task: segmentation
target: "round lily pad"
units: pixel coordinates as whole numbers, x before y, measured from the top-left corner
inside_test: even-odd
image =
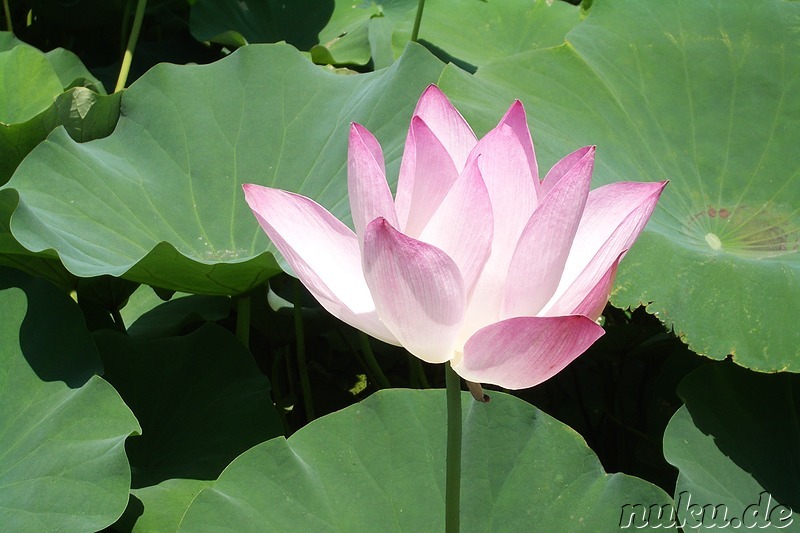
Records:
[[[391,389],[377,392],[363,402],[312,422],[287,439],[274,439],[245,452],[230,464],[213,485],[200,491],[183,518],[179,531],[374,531],[440,531],[444,529],[446,403],[444,390],[419,391]],[[606,474],[595,455],[576,432],[523,401],[497,392],[490,403],[478,403],[464,392],[461,520],[464,531],[612,531],[618,527],[622,506],[633,501],[664,506],[672,501],[662,490],[645,481],[622,474]]]
[[[136,419],[117,393],[106,381],[95,374],[103,370],[97,351],[77,306],[69,297],[47,282],[7,268],[0,268],[0,307],[4,311],[0,326],[0,499],[0,523],[6,531],[97,531],[113,523],[124,510],[128,500],[131,474],[124,447],[127,436],[141,431]]]

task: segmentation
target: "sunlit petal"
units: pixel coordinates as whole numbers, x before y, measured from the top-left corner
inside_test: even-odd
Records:
[[[439,88],[431,84],[422,94],[413,114],[425,121],[450,154],[458,171],[463,169],[470,151],[477,141],[473,131],[463,117]]]
[[[358,243],[354,233],[320,205],[303,196],[280,190],[249,184],[243,186],[247,201],[262,227],[289,264],[296,275],[326,310],[343,321],[377,338],[393,344],[399,343],[378,319],[370,292],[363,275]]]
[[[421,118],[414,116],[410,127],[401,165],[395,204],[400,230],[412,237],[418,237],[457,179],[459,174],[448,152],[440,140]]]
[[[567,308],[578,303],[583,292],[595,286],[617,258],[631,247],[649,219],[667,182],[621,182],[607,185],[591,191],[584,210],[584,215],[579,226],[558,287],[550,301],[542,310],[541,314],[551,314],[551,307],[561,300],[560,308]]]
[[[499,320],[502,300],[512,255],[523,229],[530,218],[536,206],[536,192],[526,152],[517,135],[508,124],[502,124],[482,138],[473,150],[468,165],[477,164],[485,183],[492,206],[493,230],[491,253],[472,293],[468,307],[465,330],[474,331],[492,322]]]
[[[466,380],[497,385],[509,389],[520,389],[534,386],[554,376],[593,344],[604,332],[603,328],[585,316],[564,316],[560,317],[516,317],[492,324],[476,332],[466,343],[462,357],[454,366],[454,370]]]
[[[559,180],[572,168],[580,161],[581,161],[590,150],[594,150],[593,146],[586,146],[575,151],[564,157],[555,164],[546,175],[541,184],[540,194],[544,195],[548,193]]]
[[[583,159],[576,163],[541,201],[525,227],[516,246],[508,271],[502,310],[502,318],[535,315],[550,298],[558,286],[560,278],[581,219],[589,190],[594,159],[594,149],[586,153]]]
[[[470,165],[453,186],[421,234],[420,239],[441,249],[455,261],[463,277],[467,294],[471,292],[490,254],[493,234],[493,220],[492,207],[487,190],[477,165]]]
[[[449,360],[452,356],[456,337],[462,323],[466,298],[463,279],[454,261],[441,250],[433,246],[411,238],[399,232],[384,219],[378,218],[367,227],[364,239],[364,273],[369,287],[374,298],[379,316],[389,330],[408,351],[427,362],[438,363]]]
[[[367,225],[373,220],[379,217],[386,218],[390,224],[397,225],[397,218],[395,213],[394,202],[386,179],[382,153],[379,144],[372,134],[359,124],[351,124],[348,155],[348,189],[353,221],[357,235],[362,236]]]

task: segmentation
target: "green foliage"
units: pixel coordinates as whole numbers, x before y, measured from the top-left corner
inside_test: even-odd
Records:
[[[201,491],[187,511],[178,531],[261,531],[265,530],[366,531],[377,527],[389,531],[443,530],[444,500],[445,397],[443,391],[388,390],[377,393],[361,403],[313,422],[288,439],[274,439],[248,451],[233,462],[213,485]],[[614,530],[619,521],[619,508],[629,501],[670,504],[669,496],[647,482],[621,474],[606,474],[592,452],[574,431],[517,398],[497,393],[488,404],[477,403],[465,392],[462,397],[464,428],[462,484],[462,521],[465,531],[520,531],[533,524],[545,531]]]
[[[292,2],[273,0],[262,2],[226,0],[222,1],[200,0],[192,7],[192,32],[199,40],[208,40],[235,47],[248,43],[275,42],[285,40],[303,50],[310,50],[313,61],[322,64],[351,65],[364,66],[371,62],[375,69],[385,68],[400,57],[411,36],[418,0],[339,0]],[[564,35],[578,22],[579,9],[562,2],[514,0],[492,3],[475,0],[454,5],[449,0],[428,0],[426,4],[419,39],[441,58],[472,70],[489,61],[527,50],[557,45],[563,42]]]
[[[261,285],[280,269],[268,249],[268,240],[254,220],[241,192],[242,183],[256,183],[289,189],[315,198],[342,216],[346,215],[345,150],[349,121],[359,121],[376,132],[387,148],[387,163],[396,169],[406,126],[418,94],[437,77],[444,66],[419,46],[412,46],[406,57],[387,70],[364,76],[339,76],[316,67],[287,45],[253,45],[209,66],[157,66],[126,90],[121,104],[125,110],[113,135],[90,143],[79,144],[57,130],[21,164],[5,190],[16,190],[20,199],[10,226],[15,238],[29,251],[55,250],[71,273],[85,277],[107,274],[166,288],[204,294],[240,294]]]
[[[127,436],[142,431],[134,416],[115,390],[97,374],[103,367],[76,303],[48,283],[5,268],[0,268],[0,308],[4,309],[0,329],[0,462],[0,522],[7,531],[97,530],[113,523],[126,507],[131,476],[123,445]]]
[[[800,382],[794,374],[769,375],[753,373],[729,363],[703,366],[685,378],[677,391],[686,403],[669,422],[664,437],[665,458],[680,470],[674,498],[691,496],[691,503],[701,507],[705,505],[725,505],[730,516],[743,517],[746,508],[759,502],[762,491],[771,495],[771,507],[782,504],[794,509],[800,508],[800,471],[795,467],[800,461],[800,431],[798,424],[800,409],[796,401],[800,390]],[[680,517],[692,523],[689,514]]]
[[[23,158],[54,129],[62,125],[73,139],[82,142],[108,135],[115,126],[119,113],[119,96],[106,96],[102,85],[84,66],[76,56],[67,50],[57,49],[46,54],[13,38],[10,33],[0,32],[0,184],[5,183]]]
[[[621,265],[611,302],[620,307],[646,306],[698,353],[721,359],[732,353],[737,363],[761,371],[800,370],[800,346],[793,317],[800,315],[800,220],[798,212],[800,170],[793,147],[800,133],[800,98],[800,78],[789,73],[800,71],[800,45],[793,20],[800,14],[800,5],[781,1],[649,2],[629,1],[595,2],[587,18],[567,35],[566,45],[527,52],[486,64],[473,77],[449,66],[439,83],[469,120],[484,132],[514,97],[526,102],[540,163],[545,169],[580,145],[598,145],[595,185],[616,181],[670,181],[646,230]]]
[[[282,433],[282,426],[270,399],[268,380],[258,369],[250,355],[232,334],[213,324],[206,324],[190,334],[149,340],[140,340],[115,332],[99,332],[95,337],[105,368],[104,376],[118,391],[127,404],[135,411],[143,429],[143,435],[130,440],[127,449],[134,473],[132,486],[136,488],[153,485],[169,478],[214,479],[233,458],[250,447]]]
[[[0,31],[0,526],[5,531],[124,531],[402,530],[442,530],[445,457],[444,392],[444,379],[442,369],[413,360],[401,349],[371,341],[372,350],[392,389],[383,391],[356,332],[333,319],[304,291],[295,315],[293,281],[243,200],[243,182],[273,186],[309,196],[349,224],[346,178],[348,124],[356,120],[375,134],[384,149],[390,183],[394,187],[412,108],[427,84],[437,83],[482,135],[518,97],[526,106],[541,171],[582,144],[598,145],[594,186],[622,180],[671,180],[643,236],[622,263],[605,318],[606,336],[561,374],[516,398],[489,390],[493,402],[480,405],[465,395],[462,523],[465,531],[617,531],[624,505],[678,507],[677,522],[693,518],[679,506],[687,493],[695,505],[725,505],[730,516],[741,516],[767,492],[772,504],[799,508],[797,405],[800,346],[795,320],[800,314],[800,191],[794,147],[800,135],[800,39],[796,30],[800,4],[781,0],[584,0],[579,7],[559,0],[427,0],[418,44],[408,44],[418,0],[231,1],[150,0],[126,91],[107,96],[102,83],[116,80],[134,1],[9,2],[15,34]],[[301,372],[295,356],[302,328],[307,364]]]

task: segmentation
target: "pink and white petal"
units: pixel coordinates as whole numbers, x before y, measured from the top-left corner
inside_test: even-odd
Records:
[[[624,251],[601,276],[599,280],[593,279],[591,275],[580,276],[566,291],[559,299],[552,304],[548,303],[548,309],[546,313],[541,313],[547,316],[582,315],[596,321],[602,313],[608,301],[615,279],[619,263],[623,257]],[[587,269],[587,271],[594,271],[594,269]]]
[[[480,140],[471,154],[467,165],[477,165],[485,182],[492,206],[494,227],[491,253],[470,296],[464,330],[465,336],[501,318],[501,305],[509,267],[515,248],[522,232],[536,207],[536,192],[526,153],[517,135],[508,124],[500,124]]]
[[[535,316],[549,300],[557,288],[584,210],[589,191],[594,159],[594,150],[590,150],[579,163],[571,168],[542,201],[529,220],[520,237],[509,267],[502,307],[501,317]]]
[[[470,165],[455,183],[421,234],[420,240],[435,246],[443,251],[454,260],[460,271],[464,280],[466,293],[470,294],[490,254],[493,234],[493,220],[492,207],[487,190],[477,165]]]
[[[424,120],[441,142],[451,156],[456,167],[459,172],[463,169],[470,151],[477,141],[473,131],[463,117],[439,88],[431,84],[422,94],[415,109],[414,114]]]
[[[264,230],[291,267],[295,274],[326,310],[341,320],[381,340],[394,344],[400,344],[377,317],[374,304],[362,272],[361,257],[356,236],[352,231],[316,202],[300,195],[276,189],[246,183],[243,188],[247,202]]]
[[[511,318],[488,326],[475,333],[465,344],[463,355],[452,367],[463,378],[469,381],[492,384],[509,389],[522,389],[534,386],[554,376],[585,351],[604,333],[604,329],[583,315],[554,317],[521,317]]]
[[[523,104],[517,99],[501,120],[499,125],[505,124],[509,126],[519,141],[525,152],[533,181],[537,194],[537,199],[542,196],[538,190],[540,184],[537,164],[534,147],[527,121],[526,115]]]
[[[418,237],[445,197],[459,174],[450,155],[440,140],[421,117],[413,117],[410,126],[400,170],[395,205],[399,223],[398,228],[404,233],[414,238]]]
[[[509,125],[501,123],[480,140],[470,155],[468,165],[476,162],[486,185],[493,208],[495,223],[495,237],[504,240],[503,248],[507,248],[510,241],[512,248],[537,205],[535,187],[526,152],[516,133]]]
[[[445,362],[453,356],[456,337],[460,329],[463,318],[466,297],[463,279],[455,262],[440,249],[404,235],[391,226],[385,219],[380,218],[370,223],[365,232],[363,266],[366,280],[376,304],[378,315],[389,330],[407,350],[424,361],[435,363]]]
[[[360,134],[361,139],[366,147],[367,147],[380,168],[385,170],[385,162],[382,150],[380,144],[371,132],[366,128],[360,124],[356,123],[351,123],[351,137],[353,132],[353,126],[355,126]]]
[[[578,149],[559,160],[548,172],[541,184],[540,193],[542,196],[546,195],[561,178],[575,165],[583,159],[589,150],[593,150],[594,146],[587,146]]]
[[[603,186],[591,191],[584,210],[584,214],[575,237],[573,246],[564,268],[564,272],[558,288],[542,313],[552,314],[549,308],[557,303],[568,291],[579,294],[581,287],[593,287],[615,260],[621,257],[633,244],[647,223],[667,182],[663,182],[619,182]],[[574,295],[567,301],[575,301]],[[576,289],[569,289],[573,285],[577,285]]]
[[[395,211],[394,202],[386,179],[382,153],[378,142],[368,130],[359,124],[353,123],[350,130],[348,157],[348,189],[352,216],[356,234],[362,237],[367,224],[379,217],[385,217],[390,224],[397,225],[397,217]]]

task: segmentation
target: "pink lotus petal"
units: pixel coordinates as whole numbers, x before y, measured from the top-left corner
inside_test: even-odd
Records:
[[[590,149],[582,160],[573,166],[544,198],[534,212],[519,239],[509,267],[502,309],[502,318],[518,316],[535,316],[548,301],[557,288],[584,210],[589,191],[594,160],[594,149]]]
[[[451,157],[459,173],[464,167],[469,153],[477,140],[471,128],[458,111],[440,89],[434,85],[430,85],[422,94],[415,109],[414,114],[424,120],[444,146]]]
[[[590,192],[578,230],[559,285],[552,298],[539,314],[553,314],[555,305],[560,309],[568,309],[577,305],[583,292],[596,285],[613,263],[631,247],[649,219],[667,182],[622,182],[606,185]]]
[[[363,126],[357,123],[351,123],[351,129],[350,134],[352,138],[354,126],[358,131],[362,141],[369,150],[380,169],[385,169],[385,163],[382,148],[377,140],[369,130]]]
[[[469,164],[477,164],[486,185],[492,206],[494,230],[491,254],[481,273],[468,307],[465,330],[473,331],[500,319],[501,304],[509,266],[515,248],[523,229],[534,211],[536,204],[536,191],[526,152],[517,135],[508,124],[500,124],[479,141],[470,156]]]
[[[368,225],[364,238],[363,268],[367,283],[375,300],[378,314],[386,326],[407,350],[419,358],[432,363],[445,362],[452,357],[455,340],[462,323],[466,296],[463,279],[454,261],[438,248],[411,238],[399,232],[380,217]]]
[[[367,224],[379,217],[385,217],[390,224],[397,225],[397,220],[393,199],[386,179],[382,153],[379,144],[372,134],[361,125],[353,123],[350,132],[348,156],[348,189],[352,216],[356,234],[362,237]]]
[[[493,222],[492,207],[487,190],[477,165],[473,164],[468,167],[455,183],[421,234],[419,239],[439,248],[454,260],[463,277],[467,294],[471,291],[490,254],[493,234]]]
[[[407,236],[418,237],[458,177],[458,172],[450,156],[441,141],[421,118],[414,116],[409,130],[400,170],[395,204],[400,228]]]
[[[324,308],[339,319],[377,338],[393,344],[400,344],[379,320],[375,311],[375,306],[362,272],[358,242],[354,233],[320,205],[305,197],[284,191],[246,183],[243,187],[247,202],[264,230],[289,264],[297,276]]]
[[[579,277],[553,305],[545,315],[550,316],[558,316],[578,314],[586,316],[593,320],[597,320],[602,313],[608,301],[615,279],[618,266],[624,254],[623,251],[593,286],[588,284],[594,281],[590,276]]]
[[[518,237],[537,205],[534,175],[532,174],[527,153],[516,132],[508,124],[502,123],[481,139],[470,154],[470,161],[476,160],[487,187],[493,208],[494,216],[500,226],[496,226],[498,237],[508,232]]]
[[[453,368],[460,376],[469,381],[494,384],[509,389],[521,389],[534,386],[554,376],[593,344],[604,332],[603,328],[585,316],[563,316],[559,317],[523,317],[511,318],[488,326],[475,333],[466,343],[462,358],[454,363]]]
[[[538,189],[540,184],[539,179],[537,161],[535,156],[535,152],[523,104],[517,99],[501,120],[499,125],[507,124],[516,136],[526,155],[531,175],[536,189],[536,197],[539,198],[544,194],[539,193]]]
[[[591,146],[586,146],[575,151],[564,157],[553,166],[547,174],[541,184],[540,194],[543,196],[547,194],[560,179],[575,165],[584,158],[589,151],[595,148]]]

